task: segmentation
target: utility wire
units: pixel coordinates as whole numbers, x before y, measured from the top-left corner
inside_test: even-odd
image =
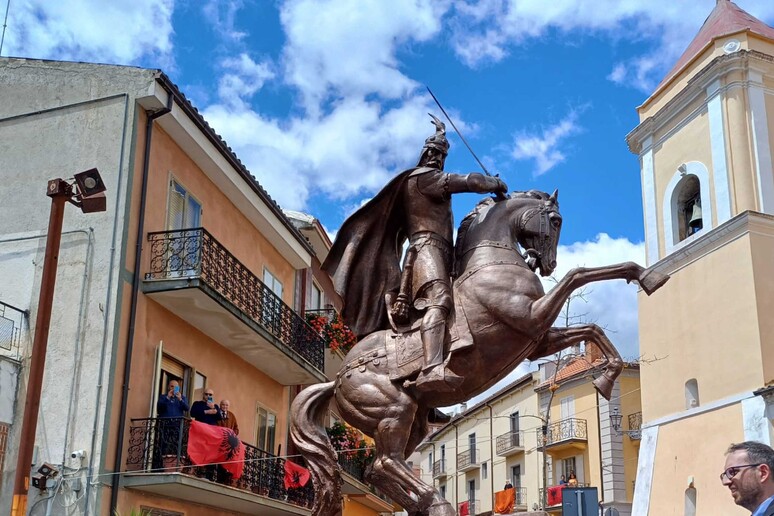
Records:
[[[2,36],[0,36],[0,56],[2,56],[2,51],[4,40],[4,38],[7,26],[7,22],[10,6],[10,0],[7,0],[6,12],[5,15],[3,27],[2,32]]]

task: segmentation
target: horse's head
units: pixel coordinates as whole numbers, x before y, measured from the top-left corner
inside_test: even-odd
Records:
[[[497,201],[490,197],[483,200],[464,218],[460,225],[455,250],[457,273],[460,273],[461,260],[484,241],[493,241],[524,249],[523,257],[531,270],[535,272],[539,269],[541,276],[551,275],[556,267],[556,253],[562,221],[558,208],[557,191],[550,195],[543,192],[533,190],[526,192],[512,192],[505,200]]]
[[[506,202],[510,213],[511,234],[516,242],[525,250],[524,257],[531,270],[535,271],[539,269],[542,276],[548,276],[553,273],[557,265],[556,261],[557,249],[562,222],[562,217],[559,211],[558,200],[558,190],[551,195],[534,190],[527,192],[516,192],[510,195]]]

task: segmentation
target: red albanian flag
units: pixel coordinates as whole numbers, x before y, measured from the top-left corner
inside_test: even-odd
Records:
[[[563,486],[552,486],[548,488],[547,497],[547,505],[550,506],[558,505],[562,504],[562,490]]]
[[[284,466],[285,470],[284,483],[285,489],[302,487],[306,485],[310,478],[310,471],[307,469],[294,463],[289,460],[285,460],[285,464]]]
[[[190,425],[188,443],[188,454],[193,464],[198,465],[204,465],[218,463],[236,479],[241,478],[244,466],[245,447],[232,429],[210,425],[193,420]]]

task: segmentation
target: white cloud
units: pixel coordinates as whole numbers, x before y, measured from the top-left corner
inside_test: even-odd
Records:
[[[617,83],[631,85],[649,93],[685,49],[714,5],[711,0],[695,2],[676,2],[669,0],[555,0],[548,2],[541,0],[473,0],[456,3],[450,17],[452,32],[451,41],[458,56],[471,67],[505,58],[513,46],[546,36],[550,31],[557,31],[557,38],[564,38],[570,43],[586,34],[602,35],[613,41],[629,41],[633,39],[653,42],[652,51],[635,57],[629,62],[617,64],[610,78]],[[761,19],[771,21],[774,17],[774,4],[769,0],[746,0],[742,8]]]
[[[173,34],[172,19],[174,0],[83,0],[52,1],[48,0],[24,0],[20,2],[11,2],[3,54],[35,58],[92,61],[120,64],[137,63],[141,57],[154,56],[157,62],[171,66],[172,38]]]
[[[639,357],[637,287],[620,280],[591,283],[586,290],[586,303],[579,299],[570,304],[570,313],[576,315],[584,314],[583,318],[588,322],[593,322],[606,329],[607,335],[625,359],[631,359]],[[594,240],[558,246],[557,255],[558,266],[554,274],[555,278],[560,279],[571,269],[578,266],[589,267],[596,267],[631,261],[643,264],[645,260],[644,243],[634,243],[625,238],[613,238],[601,232]],[[549,281],[543,281],[547,291],[555,285]]]
[[[388,2],[381,0],[287,0],[281,7],[281,20],[288,39],[284,52],[286,71],[286,81],[300,90],[305,108],[314,115],[326,99],[376,94],[385,99],[405,98],[417,87],[417,83],[398,70],[400,65],[395,49],[434,38],[441,30],[441,17],[449,2],[432,0],[395,0]]]
[[[521,132],[514,137],[513,149],[511,155],[518,160],[535,160],[534,176],[538,176],[544,174],[557,165],[565,161],[566,156],[559,146],[569,137],[582,131],[577,122],[579,110],[571,110],[560,122],[542,130],[537,134],[532,134],[525,132]]]
[[[221,100],[230,105],[242,106],[263,86],[266,81],[275,77],[271,63],[267,61],[256,63],[247,53],[242,53],[236,58],[227,58],[220,64],[226,72],[220,78],[218,82],[218,94]]]
[[[238,11],[243,7],[244,3],[242,0],[208,0],[202,7],[202,12],[206,18],[220,35],[227,40],[240,41],[248,34],[243,31],[236,29],[236,19]]]

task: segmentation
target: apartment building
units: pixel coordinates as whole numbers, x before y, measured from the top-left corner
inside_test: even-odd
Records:
[[[34,327],[48,215],[47,180],[98,167],[107,189],[107,212],[85,215],[70,207],[66,211],[32,472],[48,461],[57,472],[48,490],[31,489],[28,502],[68,507],[69,514],[127,514],[140,508],[164,515],[260,514],[269,515],[307,514],[314,495],[311,483],[303,488],[287,488],[283,482],[289,405],[297,386],[325,381],[326,347],[321,337],[304,321],[303,312],[315,288],[328,286],[313,281],[315,249],[180,91],[162,71],[118,66],[2,58],[0,62],[0,173],[6,186],[1,192],[4,215],[0,238],[0,269],[7,280],[0,288],[2,324],[16,335],[12,341],[2,337],[0,417],[0,512],[10,512],[31,339]],[[215,400],[228,399],[247,451],[242,478],[225,481],[192,464],[186,450],[190,418],[160,418],[156,401],[166,394],[170,380],[176,380],[189,405],[213,391]]]

